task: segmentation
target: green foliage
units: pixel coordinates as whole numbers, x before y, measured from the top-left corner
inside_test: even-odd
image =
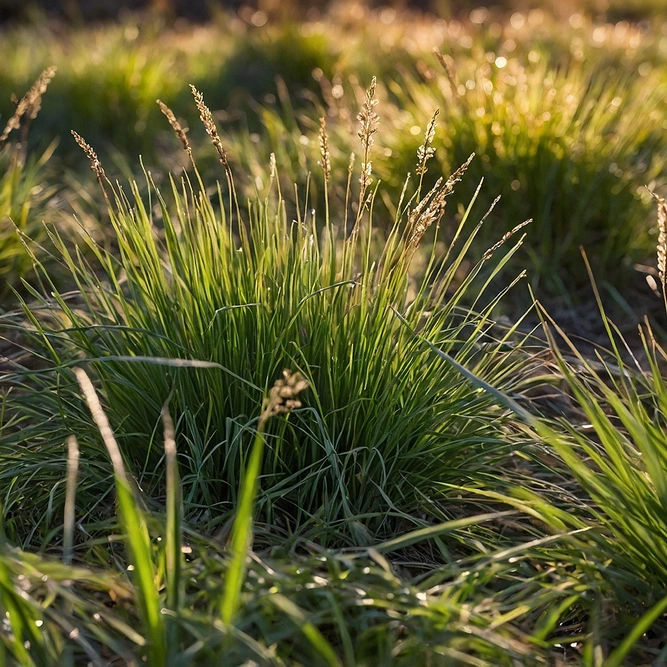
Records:
[[[8,144],[0,149],[0,295],[7,296],[8,286],[18,287],[20,279],[26,277],[33,265],[31,254],[25,247],[24,237],[29,237],[38,244],[47,237],[42,225],[49,200],[56,195],[57,188],[49,184],[47,177],[48,167],[47,163],[53,152],[54,144],[38,158],[32,156],[26,160],[23,148],[19,145]]]
[[[644,326],[639,349],[621,338],[599,303],[611,350],[586,355],[543,313],[550,348],[526,336],[523,321],[502,327],[494,321],[505,271],[530,264],[531,281],[545,294],[575,292],[588,277],[574,268],[580,243],[589,249],[596,276],[624,287],[623,267],[645,258],[654,245],[644,183],[660,191],[665,167],[665,41],[658,25],[601,25],[578,13],[565,26],[544,12],[516,13],[501,24],[479,7],[465,24],[338,8],[325,23],[254,26],[222,15],[218,24],[166,31],[150,21],[57,32],[17,28],[0,35],[8,63],[0,72],[0,91],[21,90],[47,63],[60,65],[35,132],[0,151],[0,277],[15,288],[34,262],[39,278],[22,283],[21,311],[2,315],[1,328],[0,480],[3,532],[0,547],[0,665],[90,664],[403,664],[663,664],[667,595],[667,392],[660,330]],[[143,150],[148,166],[163,158],[169,177],[151,168],[127,190],[98,176],[103,194],[71,174],[77,198],[53,196],[62,189],[44,140],[73,127],[124,165],[126,151]],[[153,101],[157,96],[188,117],[183,81],[193,81],[215,104],[214,119],[224,125],[223,148],[204,150],[202,128],[187,135],[203,159],[186,167]],[[441,111],[429,171],[407,180],[434,109]],[[59,219],[66,200],[79,212],[83,239],[75,248]],[[309,384],[297,406],[286,379],[270,388],[285,367],[301,373]],[[325,117],[331,175],[317,168],[320,118]],[[502,236],[527,217],[535,218],[524,247]],[[358,83],[376,72],[381,132],[375,136],[374,98]],[[471,222],[497,192],[505,197],[476,227]],[[450,174],[475,151],[467,172],[436,182],[440,172]],[[664,210],[660,219],[659,273],[664,274]],[[361,104],[366,120],[360,151],[355,118]],[[96,199],[109,206],[100,217],[84,213]],[[430,48],[436,44],[450,59],[441,70]],[[364,156],[364,177],[349,152]],[[226,186],[214,182],[220,158]],[[542,401],[543,382],[554,387]]]
[[[633,355],[628,357],[621,353],[630,350],[602,311],[613,351],[610,357],[599,355],[596,363],[582,356],[565,336],[575,356],[570,360],[552,343],[560,369],[581,413],[582,423],[561,421],[557,426],[544,427],[540,432],[568,465],[586,492],[595,502],[595,513],[610,535],[604,552],[618,559],[618,564],[644,585],[646,594],[659,600],[667,587],[667,553],[664,548],[667,531],[667,442],[664,436],[665,418],[667,414],[667,388],[661,366],[667,358],[665,351],[656,341],[649,325],[642,331],[644,368]]]
[[[439,107],[443,139],[435,144],[443,173],[451,173],[472,151],[478,154],[470,180],[460,188],[457,204],[465,206],[482,175],[487,179],[487,198],[502,194],[507,202],[491,218],[493,232],[482,233],[472,252],[478,257],[503,233],[528,218],[534,218],[533,233],[515,265],[529,268],[531,283],[548,295],[576,292],[587,280],[578,269],[578,245],[584,245],[593,259],[597,277],[621,288],[635,262],[645,260],[654,245],[647,222],[648,200],[638,188],[660,186],[665,168],[665,49],[659,25],[598,25],[584,14],[573,15],[566,24],[545,12],[517,13],[500,24],[482,10],[471,13],[471,22],[442,24],[415,16],[367,12],[358,16],[341,10],[322,21],[252,27],[237,17],[221,16],[217,23],[195,29],[163,30],[158,24],[130,19],[120,25],[55,33],[43,25],[36,34],[21,27],[0,37],[12,63],[0,75],[0,102],[25,85],[46,65],[58,64],[59,74],[51,87],[48,117],[37,128],[42,141],[75,128],[105,156],[109,152],[120,163],[140,150],[148,166],[166,157],[173,162],[172,143],[164,138],[154,100],[159,97],[179,115],[188,115],[184,80],[203,90],[224,126],[231,161],[244,167],[238,186],[252,197],[259,178],[266,184],[269,152],[275,152],[283,173],[302,181],[316,147],[305,144],[322,114],[328,116],[343,172],[356,139],[353,122],[363,91],[357,79],[379,75],[384,152],[375,155],[376,171],[388,184],[395,202],[402,186],[402,174],[414,165],[414,155],[432,112]],[[431,53],[434,46],[452,56],[453,88]],[[61,150],[69,155],[69,142],[62,142]]]
[[[8,404],[0,477],[14,482],[4,507],[12,530],[26,540],[26,528],[48,531],[49,507],[58,507],[63,494],[53,486],[61,473],[58,466],[39,466],[37,489],[32,476],[36,462],[52,459],[54,446],[74,431],[99,453],[96,433],[75,397],[69,360],[87,361],[103,385],[106,409],[129,467],[151,494],[163,485],[157,470],[163,454],[153,445],[153,431],[168,397],[182,441],[182,487],[187,509],[221,525],[237,501],[236,483],[246,464],[259,399],[281,368],[297,368],[312,386],[307,409],[296,411],[289,423],[269,432],[258,509],[263,519],[328,543],[369,541],[369,534],[390,534],[416,510],[443,512],[430,496],[435,482],[473,480],[506,448],[497,431],[504,417],[487,397],[461,381],[457,372],[429,355],[399,321],[394,311],[476,372],[509,391],[521,377],[516,371],[523,360],[494,336],[490,314],[500,295],[491,297],[479,313],[459,307],[466,293],[482,299],[485,285],[474,280],[489,258],[477,263],[463,280],[459,268],[479,226],[464,238],[465,215],[448,251],[433,240],[430,263],[416,281],[408,273],[426,228],[436,221],[458,175],[406,205],[386,238],[373,224],[374,197],[355,193],[348,233],[308,210],[288,215],[275,181],[241,213],[233,195],[210,200],[196,171],[194,188],[188,179],[173,186],[169,205],[149,178],[149,193],[143,200],[136,185],[132,185],[132,201],[114,187],[110,215],[117,255],[87,239],[93,265],[78,251],[73,254],[55,229],[50,234],[78,292],[61,294],[42,271],[50,296],[33,293],[35,304],[24,303],[25,323],[16,322],[40,372],[21,361],[6,380],[22,398]],[[83,491],[98,498],[107,489],[93,457],[82,471]],[[29,487],[36,516],[13,511]],[[506,340],[514,335],[513,329],[499,333]]]
[[[420,109],[444,109],[445,151],[439,154],[446,168],[474,150],[480,158],[470,167],[477,178],[483,177],[490,192],[503,194],[505,204],[491,216],[489,228],[507,231],[524,219],[533,218],[528,249],[532,282],[540,291],[569,293],[587,282],[586,273],[576,271],[581,244],[590,250],[598,278],[622,281],[624,273],[618,269],[650,254],[655,241],[650,234],[648,198],[641,196],[643,185],[659,178],[665,166],[664,124],[666,119],[660,103],[666,89],[657,72],[646,81],[629,77],[623,69],[570,63],[567,67],[548,65],[548,55],[535,56],[529,63],[515,57],[498,56],[494,62],[478,65],[485,58],[482,49],[454,62],[451,82],[444,72],[434,80],[422,83],[407,80],[393,85],[397,96],[406,92],[412,103],[400,104],[418,114]],[[416,139],[412,146],[394,145],[391,152],[408,160],[418,144]],[[462,192],[469,195],[470,184]],[[486,243],[494,242],[487,234]],[[526,262],[523,255],[516,260]]]

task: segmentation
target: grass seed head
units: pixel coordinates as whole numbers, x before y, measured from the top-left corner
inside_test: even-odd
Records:
[[[451,88],[452,92],[456,97],[460,97],[457,80],[454,68],[454,62],[451,56],[445,56],[436,48],[434,52],[445,73]]]
[[[474,152],[447,180],[443,185],[440,178],[434,187],[415,208],[408,218],[408,228],[409,232],[408,247],[416,248],[426,232],[433,223],[441,219],[445,211],[446,199],[454,190],[454,186],[458,183],[474,158]]]
[[[215,147],[219,157],[220,162],[224,166],[226,171],[230,170],[226,151],[223,146],[220,138],[210,110],[205,103],[202,93],[193,85],[190,85],[191,90],[200,114],[200,118],[204,126],[207,133],[211,139]]]
[[[379,115],[373,110],[379,101],[375,97],[377,80],[374,76],[366,93],[366,98],[362,108],[357,117],[360,123],[360,128],[358,135],[361,140],[363,152],[363,159],[361,167],[361,175],[360,180],[362,195],[370,184],[372,171],[372,165],[369,158],[371,149],[374,143],[374,134],[378,131]]]
[[[657,203],[658,209],[658,231],[659,233],[657,245],[657,253],[658,271],[661,284],[663,288],[663,294],[666,292],[665,287],[667,283],[667,204],[664,198],[660,197],[655,193],[649,190],[649,191]]]
[[[511,230],[504,234],[502,238],[492,246],[486,250],[482,257],[483,261],[487,260],[505,243],[520,230],[524,227],[532,222],[532,219],[529,219],[516,226]]]
[[[84,152],[91,163],[91,170],[95,173],[99,180],[106,178],[106,175],[101,163],[95,151],[78,133],[71,129],[71,133],[77,143]]]
[[[171,109],[158,98],[157,103],[163,113],[167,119],[170,125],[178,137],[186,153],[192,158],[192,151],[186,134],[188,130],[181,126]]]
[[[292,372],[287,369],[283,371],[282,378],[277,380],[265,398],[260,419],[260,425],[264,425],[269,418],[288,412],[301,407],[301,402],[296,399],[297,395],[308,387],[308,383],[299,372]]]
[[[41,100],[57,70],[56,66],[51,66],[42,72],[25,95],[18,103],[14,113],[7,123],[0,137],[0,144],[4,143],[12,131],[20,126],[21,118],[25,116],[31,121],[36,118],[41,108]]]
[[[319,144],[321,158],[318,163],[323,171],[325,180],[328,182],[331,176],[331,171],[330,152],[328,136],[326,125],[326,119],[322,116],[320,119]]]
[[[432,143],[435,136],[435,130],[439,109],[436,109],[427,127],[425,134],[424,141],[417,151],[418,164],[416,170],[416,175],[423,176],[427,171],[426,162],[435,154],[435,150],[432,146]]]

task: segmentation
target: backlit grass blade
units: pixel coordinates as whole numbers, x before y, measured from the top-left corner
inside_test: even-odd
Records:
[[[376,545],[372,548],[381,553],[387,553],[411,546],[417,543],[435,538],[453,531],[501,518],[515,515],[518,513],[514,510],[503,511],[490,513],[450,521],[414,531],[388,541]]]
[[[148,664],[156,667],[166,664],[166,636],[164,618],[160,612],[161,606],[153,563],[152,547],[145,519],[136,502],[123,462],[121,453],[106,415],[103,410],[96,392],[87,374],[80,368],[75,368],[74,372],[84,395],[90,411],[106,446],[113,465],[120,520],[127,536],[130,558],[134,571],[132,578],[136,582],[147,642],[146,652]]]
[[[335,652],[330,644],[318,629],[308,618],[306,614],[293,602],[283,595],[276,593],[270,597],[271,603],[277,607],[291,619],[296,624],[312,645],[318,658],[323,662],[331,667],[339,667],[340,663]]]
[[[164,443],[166,466],[166,512],[165,571],[167,591],[167,607],[178,614],[180,607],[181,574],[182,568],[181,538],[182,506],[181,488],[178,467],[174,424],[166,404],[162,411],[162,418],[164,430]],[[167,641],[170,655],[174,654],[178,645],[178,627],[175,625],[167,630]]]
[[[605,661],[605,667],[618,667],[625,664],[630,653],[640,639],[667,610],[667,597],[664,597],[646,612],[633,627],[631,631]]]
[[[240,605],[241,594],[246,571],[246,561],[249,550],[252,544],[252,536],[253,510],[261,467],[264,445],[264,433],[258,429],[253,442],[251,452],[241,486],[237,511],[232,529],[230,550],[231,557],[224,581],[224,589],[221,606],[221,618],[224,623],[231,624]]]

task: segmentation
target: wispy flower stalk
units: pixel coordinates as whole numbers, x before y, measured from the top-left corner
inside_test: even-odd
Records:
[[[172,128],[179,139],[185,152],[186,152],[192,165],[194,166],[194,160],[192,150],[187,137],[187,133],[188,129],[182,127],[172,110],[158,98],[157,103]]]
[[[459,182],[472,161],[474,154],[472,154],[465,163],[458,168],[444,183],[440,178],[434,187],[415,208],[409,216],[407,229],[408,233],[407,248],[412,249],[417,248],[427,230],[444,215],[446,199],[454,190],[454,186]]]
[[[104,196],[108,206],[110,206],[110,202],[104,185],[104,181],[107,180],[106,174],[102,165],[94,149],[75,131],[71,130],[72,135],[79,146],[84,152],[91,164],[91,169],[95,174]]]
[[[417,162],[416,173],[420,178],[417,197],[418,199],[420,195],[422,186],[423,178],[427,171],[427,161],[432,158],[435,153],[435,149],[432,145],[435,135],[435,131],[439,109],[436,109],[426,129],[423,143],[419,146],[417,153]]]
[[[8,121],[0,137],[0,145],[5,142],[12,131],[19,128],[21,123],[21,119],[25,116],[28,120],[35,120],[40,109],[42,97],[46,91],[57,70],[56,66],[51,66],[42,72],[25,95],[18,103],[14,113]]]
[[[229,176],[230,174],[230,168],[226,151],[222,144],[219,134],[210,110],[204,101],[203,95],[194,85],[190,85],[191,90],[197,107],[200,114],[200,118],[208,135],[211,139],[213,144],[216,149],[220,162]]]
[[[363,158],[362,156],[360,183],[359,207],[355,229],[357,228],[362,214],[366,192],[372,180],[372,164],[370,158],[371,149],[374,143],[374,135],[378,130],[379,116],[374,110],[379,101],[375,97],[377,81],[374,76],[366,93],[366,98],[361,110],[357,117],[360,123],[360,128],[358,135],[361,140]]]

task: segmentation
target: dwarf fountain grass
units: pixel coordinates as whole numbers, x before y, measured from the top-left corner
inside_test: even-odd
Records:
[[[478,468],[506,448],[497,431],[503,415],[486,396],[461,380],[457,372],[429,355],[403,328],[392,309],[463,363],[504,388],[515,384],[520,360],[493,341],[491,311],[497,299],[478,313],[460,306],[466,292],[479,289],[474,280],[483,265],[480,261],[461,282],[459,268],[479,225],[440,262],[435,240],[422,279],[411,279],[408,271],[418,244],[411,231],[442,221],[445,198],[462,172],[425,198],[438,206],[405,203],[392,229],[384,233],[374,225],[372,196],[367,211],[356,210],[356,233],[349,235],[309,209],[290,216],[276,186],[249,202],[244,214],[221,189],[208,191],[196,170],[163,194],[147,172],[147,194],[143,199],[135,183],[129,192],[107,181],[116,255],[87,238],[88,252],[72,251],[56,229],[49,230],[61,261],[68,269],[76,292],[60,293],[42,266],[46,294],[32,290],[33,302],[23,301],[23,323],[10,317],[29,342],[28,358],[17,361],[7,380],[20,397],[6,416],[1,477],[12,485],[4,507],[11,530],[20,540],[33,539],[56,515],[64,494],[55,477],[54,446],[74,430],[91,451],[104,451],[78,397],[71,367],[85,363],[100,383],[103,400],[126,464],[149,494],[159,493],[163,478],[155,472],[163,454],[153,441],[161,410],[168,395],[181,445],[183,499],[189,516],[221,526],[237,501],[237,481],[248,460],[249,446],[257,426],[256,406],[270,379],[285,365],[298,369],[312,387],[308,405],[279,426],[269,427],[258,511],[265,521],[327,541],[370,539],[367,529],[350,537],[350,526],[366,525],[371,535],[393,534],[395,523],[422,505],[434,480],[474,480]],[[82,504],[95,514],[104,509],[105,477],[99,474],[99,459],[89,455],[80,469]],[[32,515],[24,504],[28,487],[34,500]],[[465,215],[453,237],[457,240],[468,219]]]

